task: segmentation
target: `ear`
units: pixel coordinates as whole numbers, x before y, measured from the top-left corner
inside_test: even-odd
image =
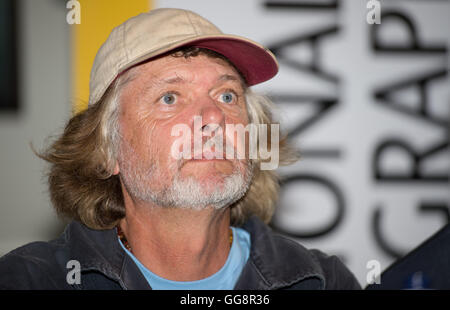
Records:
[[[116,161],[114,169],[113,175],[118,175],[120,171],[119,166],[117,161]]]

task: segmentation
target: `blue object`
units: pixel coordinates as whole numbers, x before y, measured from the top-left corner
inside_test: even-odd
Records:
[[[213,289],[218,290],[229,290],[233,289],[248,259],[250,251],[250,236],[248,232],[240,228],[231,227],[233,234],[233,242],[227,260],[220,270],[208,277],[197,281],[174,281],[165,279],[155,274],[144,266],[131,252],[127,250],[119,240],[120,245],[133,260],[136,264],[150,285],[154,290],[209,290]]]
[[[446,225],[416,248],[400,259],[395,262],[381,274],[381,283],[367,286],[366,289],[395,290],[401,289],[416,290],[430,289],[449,290],[450,286],[450,223]]]

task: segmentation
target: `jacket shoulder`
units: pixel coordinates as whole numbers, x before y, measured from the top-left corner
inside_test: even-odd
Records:
[[[328,255],[319,250],[315,249],[309,250],[309,252],[312,256],[317,262],[320,266],[322,270],[326,280],[326,285],[325,289],[330,290],[360,290],[361,286],[353,274],[345,265],[336,255]]]
[[[351,272],[340,260],[337,256],[330,256],[318,250],[312,250],[308,249],[299,243],[279,233],[275,232],[268,226],[256,217],[251,217],[243,226],[251,235],[252,248],[250,258],[252,263],[251,266],[257,271],[253,274],[246,269],[246,279],[261,279],[262,285],[258,286],[264,289],[326,289],[330,290],[361,289],[359,283]],[[241,284],[246,284],[243,280]],[[248,287],[243,285],[241,287]]]
[[[280,234],[274,233],[273,237],[276,242],[277,250],[283,253],[287,257],[294,258],[301,263],[302,269],[306,270],[306,274],[319,274],[323,280],[324,290],[358,290],[362,288],[354,275],[336,255],[329,255],[317,249],[309,249],[297,242]]]
[[[61,247],[57,240],[50,242],[33,242],[20,247],[8,253],[0,258],[0,289],[17,289],[21,290],[36,289],[61,289],[70,288],[64,276],[69,270],[63,270],[65,266],[62,262],[67,260]]]

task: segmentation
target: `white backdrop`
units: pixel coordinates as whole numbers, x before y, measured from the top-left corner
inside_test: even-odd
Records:
[[[190,9],[209,19],[225,32],[249,37],[272,49],[278,57],[281,65],[279,75],[254,89],[267,94],[277,103],[283,128],[288,131],[303,155],[302,160],[293,166],[279,170],[286,180],[277,212],[272,226],[310,248],[318,248],[330,254],[338,254],[355,274],[362,285],[366,286],[367,262],[376,259],[384,270],[396,258],[411,250],[448,222],[450,205],[449,176],[450,167],[449,136],[450,102],[449,98],[448,51],[450,20],[450,3],[446,1],[381,1],[381,25],[369,25],[366,19],[369,9],[365,0],[328,1],[198,0],[158,0],[156,7],[176,7]]]

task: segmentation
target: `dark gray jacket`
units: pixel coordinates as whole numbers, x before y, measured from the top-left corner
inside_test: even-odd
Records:
[[[67,227],[64,232],[58,239],[48,242],[34,242],[14,250],[0,258],[0,289],[152,289],[133,261],[120,246],[115,230],[92,230],[79,222],[73,221]],[[307,250],[296,242],[274,233],[256,217],[252,217],[241,227],[249,232],[251,237],[251,247],[250,256],[234,289],[266,290],[281,289],[360,289],[360,285],[352,274],[336,256],[328,256],[317,250]],[[74,267],[66,264],[72,260],[79,261],[81,269],[80,284],[68,284],[67,275]]]

